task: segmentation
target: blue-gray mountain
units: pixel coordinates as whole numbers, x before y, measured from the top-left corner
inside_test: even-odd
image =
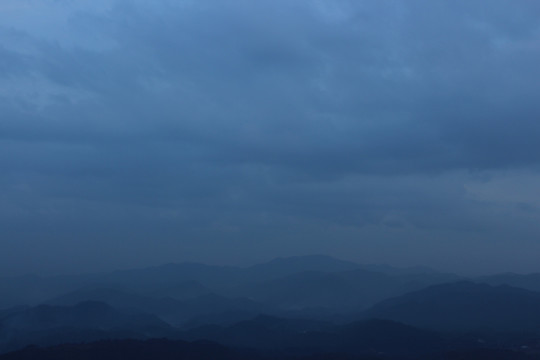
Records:
[[[383,301],[364,313],[366,318],[383,318],[398,321],[416,326],[438,330],[453,331],[510,332],[540,332],[540,293],[505,285],[494,286],[464,281],[455,283],[436,285],[398,297]]]
[[[399,269],[380,265],[362,265],[322,256],[311,256],[280,259],[246,268],[185,263],[99,274],[45,278],[32,276],[0,279],[0,287],[5,293],[4,302],[12,306],[0,311],[0,352],[15,350],[31,344],[45,346],[73,342],[84,342],[105,339],[143,339],[162,337],[192,341],[211,340],[231,347],[249,347],[264,351],[299,351],[302,355],[343,352],[353,356],[409,356],[432,353],[451,355],[447,351],[468,351],[472,349],[485,348],[503,351],[497,354],[530,354],[540,350],[540,292],[532,291],[539,288],[538,275],[503,274],[467,280],[455,275],[422,268]]]

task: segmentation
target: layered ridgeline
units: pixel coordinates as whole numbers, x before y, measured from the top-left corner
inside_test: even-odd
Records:
[[[365,312],[364,317],[369,318],[380,318],[392,320],[430,329],[448,331],[509,332],[540,332],[540,293],[505,285],[493,286],[463,281],[461,282],[431,286],[427,288],[384,301]]]
[[[376,320],[349,324],[344,326],[333,326],[305,320],[296,320],[260,317],[230,327],[198,329],[180,335],[187,340],[159,341],[161,348],[154,348],[156,341],[146,342],[146,346],[150,346],[157,359],[169,358],[162,355],[168,351],[176,354],[198,359],[219,359],[221,355],[229,354],[227,359],[245,358],[240,354],[249,352],[254,359],[265,353],[265,358],[306,358],[317,355],[326,354],[323,358],[383,358],[387,356],[414,356],[435,354],[447,351],[447,342],[438,334],[404,325],[387,321]],[[78,352],[86,351],[90,353],[100,347],[108,347],[112,355],[131,356],[132,347],[145,351],[142,342],[109,341],[100,345],[89,345],[78,347],[58,347],[42,351],[31,349],[13,354],[11,358],[37,358],[55,355],[55,359],[63,353],[75,358]],[[113,344],[124,344],[114,350]],[[206,340],[192,340],[201,336]],[[115,340],[123,340],[119,335]],[[10,359],[10,354],[3,358]],[[115,339],[112,334],[109,340]],[[218,352],[212,356],[213,350]]]
[[[295,320],[264,317],[260,317],[244,322],[226,328],[212,328],[200,329],[181,334],[185,338],[201,336],[204,331],[205,340],[143,339],[132,338],[128,339],[113,335],[105,341],[66,344],[49,347],[28,347],[21,350],[0,355],[0,360],[22,360],[27,359],[38,360],[117,359],[121,358],[138,359],[197,359],[201,360],[242,359],[338,360],[397,359],[493,360],[540,359],[538,349],[508,344],[480,342],[475,337],[467,336],[454,337],[389,321],[379,320],[362,321],[340,326],[336,326],[303,320]],[[509,342],[517,340],[514,336]]]
[[[504,274],[474,279],[466,279],[424,268],[401,269],[380,265],[363,265],[322,256],[308,256],[276,259],[270,262],[245,268],[185,263],[107,273],[76,276],[40,277],[32,276],[0,279],[1,301],[5,305],[0,312],[0,353],[20,349],[28,345],[47,346],[107,339],[111,340],[163,338],[186,341],[210,340],[232,348],[251,348],[263,351],[294,351],[303,355],[342,352],[356,356],[412,356],[487,348],[531,355],[540,343],[540,293],[532,290],[540,289],[539,275]]]
[[[176,330],[153,314],[122,312],[104,303],[88,301],[70,307],[60,306],[41,305],[11,312],[0,320],[0,352],[5,352],[22,348],[29,345],[45,346],[73,342],[84,342],[105,339],[114,339],[123,338],[144,339],[156,337],[174,337]]]
[[[99,274],[48,277],[28,276],[8,278],[0,278],[0,292],[5,295],[0,299],[0,308],[6,308],[22,305],[35,305],[53,300],[72,292],[89,291],[97,289],[117,290],[134,295],[156,298],[171,298],[179,300],[186,300],[210,294],[216,294],[230,297],[245,297],[285,308],[294,309],[311,306],[316,307],[341,307],[345,304],[352,308],[367,307],[391,295],[398,295],[433,284],[457,280],[457,275],[439,273],[423,268],[400,269],[386,266],[362,265],[325,256],[307,256],[303,257],[280,258],[266,263],[244,268],[227,266],[215,266],[193,263],[167,264],[161,266]],[[97,298],[93,299],[75,295],[69,295],[64,298],[66,304],[87,300],[103,300]],[[291,289],[301,290],[295,295],[291,293]],[[333,298],[328,296],[334,292]]]

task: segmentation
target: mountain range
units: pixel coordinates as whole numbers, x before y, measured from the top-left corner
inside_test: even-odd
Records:
[[[540,274],[502,274],[473,278],[468,278],[421,267],[402,269],[381,265],[364,265],[323,256],[309,256],[278,259],[250,267],[214,266],[192,263],[170,264],[148,268],[118,271],[108,273],[49,277],[27,276],[0,279],[1,302],[4,306],[0,313],[0,353],[21,349],[28,345],[55,346],[67,343],[107,340],[166,338],[174,342],[180,340],[187,342],[212,341],[232,349],[251,348],[267,355],[275,351],[301,356],[331,353],[358,357],[395,358],[444,353],[449,358],[474,351],[494,350],[499,355],[510,354],[532,356],[540,347]]]

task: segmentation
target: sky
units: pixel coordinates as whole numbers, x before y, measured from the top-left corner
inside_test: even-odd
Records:
[[[399,266],[425,265],[457,273],[540,272],[540,103],[537,96],[540,79],[540,2],[531,0],[155,0],[1,0],[0,5],[0,275],[73,273],[155,265],[171,262],[196,261],[212,264],[248,265],[281,256],[324,254],[364,263],[384,263]]]

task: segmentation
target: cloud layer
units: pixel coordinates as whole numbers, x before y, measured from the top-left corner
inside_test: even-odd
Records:
[[[513,270],[540,271],[530,253],[538,248],[538,166],[540,159],[540,106],[535,96],[540,74],[540,4],[530,1],[427,1],[283,1],[128,1],[6,0],[0,6],[0,234],[3,244],[0,271],[11,273],[30,271],[81,271],[183,260],[247,263],[275,256],[321,252],[365,262],[422,263],[460,271]]]

